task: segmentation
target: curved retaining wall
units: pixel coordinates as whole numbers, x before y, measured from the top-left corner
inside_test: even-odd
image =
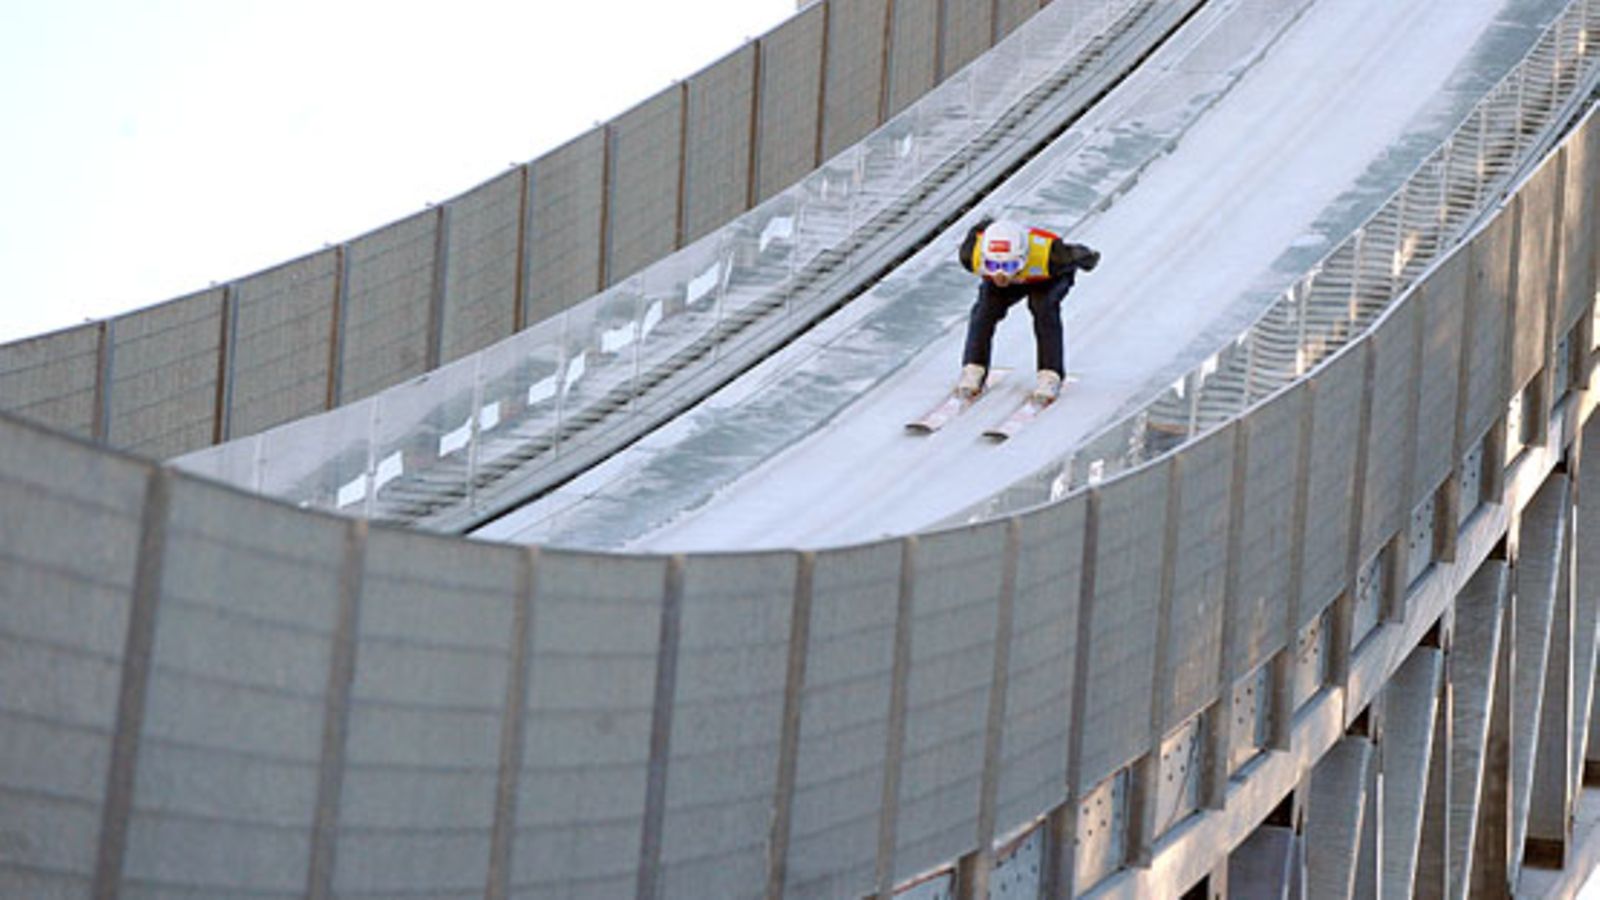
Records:
[[[818,0],[772,31],[581,136],[448,201],[349,241],[240,279],[128,314],[0,346],[0,406],[56,428],[161,459],[323,411],[422,374],[541,321],[703,236],[792,184],[896,114],[1022,25],[1046,0]]]
[[[930,872],[967,897],[1032,865],[1031,889],[1050,893],[1179,891],[1205,878],[1238,883],[1275,821],[1316,839],[1299,863],[1311,878],[1363,878],[1361,812],[1383,751],[1398,786],[1401,743],[1379,737],[1409,720],[1386,701],[1406,666],[1451,654],[1458,705],[1483,692],[1462,681],[1483,641],[1453,640],[1485,603],[1522,655],[1491,667],[1505,696],[1461,748],[1492,773],[1450,795],[1493,838],[1496,809],[1512,851],[1478,878],[1525,877],[1523,848],[1572,848],[1571,818],[1586,742],[1597,598],[1592,510],[1579,516],[1580,432],[1595,403],[1595,219],[1600,191],[1600,130],[1591,116],[1464,247],[1440,263],[1360,341],[1239,419],[1150,464],[1046,506],[986,524],[822,552],[653,557],[598,556],[450,540],[295,510],[0,415],[0,894],[7,896],[642,896],[857,896]],[[1418,788],[1410,877],[1447,872],[1458,860],[1431,844]],[[1546,738],[1536,698],[1559,695],[1567,718]],[[1438,674],[1420,696],[1440,710]]]

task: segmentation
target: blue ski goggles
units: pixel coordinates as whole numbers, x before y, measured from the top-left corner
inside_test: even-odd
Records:
[[[1024,265],[1024,259],[1005,260],[983,259],[984,272],[988,274],[999,274],[1014,275],[1021,271]]]

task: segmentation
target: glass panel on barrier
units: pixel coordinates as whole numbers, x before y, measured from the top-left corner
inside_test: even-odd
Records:
[[[182,461],[181,469],[202,477],[220,481],[252,491],[261,491],[261,466],[262,436],[258,434],[225,442],[191,455]]]
[[[703,239],[649,268],[640,277],[641,300],[639,320],[640,402],[651,409],[670,405],[686,384],[691,384],[718,356],[719,325],[730,272],[726,239],[721,232]]]
[[[469,461],[476,427],[475,423],[478,356],[473,356],[377,395],[378,409],[374,425],[373,518],[414,523],[426,518],[432,511],[460,504],[467,497]]]
[[[565,313],[566,325],[564,336],[566,368],[561,387],[561,430],[563,449],[590,443],[631,413],[639,327],[640,283],[634,278]]]
[[[1354,241],[1348,241],[1332,253],[1312,275],[1306,289],[1302,347],[1303,362],[1309,368],[1314,367],[1343,347],[1355,334],[1355,310],[1352,303],[1356,251]]]
[[[796,232],[797,266],[796,300],[804,298],[814,290],[813,285],[835,277],[848,258],[848,238],[852,224],[852,206],[858,176],[850,154],[844,154],[806,176],[795,187],[801,206]]]
[[[1300,309],[1293,299],[1292,289],[1268,310],[1247,333],[1249,366],[1242,405],[1247,407],[1268,396],[1300,375],[1299,319]]]
[[[1142,424],[1142,437],[1139,442],[1142,459],[1152,459],[1174,449],[1187,441],[1195,432],[1195,375],[1182,377],[1168,386],[1146,409]]]
[[[1245,409],[1248,401],[1247,387],[1253,371],[1253,361],[1250,342],[1250,332],[1246,331],[1217,353],[1208,358],[1194,374],[1193,382],[1196,392],[1194,400],[1194,433],[1201,433],[1225,422]]]
[[[1009,54],[989,53],[975,59],[967,68],[974,122],[990,123],[1001,117],[1024,91],[1022,83],[1025,72]]]
[[[937,89],[927,94],[915,104],[919,132],[925,135],[924,152],[919,159],[928,177],[942,181],[948,168],[964,166],[957,152],[970,135],[971,125],[970,71],[964,69],[949,78]]]
[[[261,454],[261,491],[302,506],[351,514],[365,514],[369,497],[372,423],[377,400],[371,397],[347,406],[264,433]]]
[[[481,385],[478,446],[472,460],[474,497],[479,491],[492,492],[495,484],[509,477],[520,468],[539,462],[558,448],[559,403],[564,361],[561,336],[565,323],[558,315],[482,352],[478,378]]]
[[[1141,445],[1144,436],[1141,417],[1135,416],[1117,423],[1086,442],[1074,455],[1071,470],[1072,488],[1095,485],[1110,479],[1135,466],[1145,458]]]
[[[862,189],[866,222],[872,222],[878,231],[899,226],[911,208],[903,196],[915,182],[915,162],[921,148],[915,125],[916,115],[903,115],[891,120],[864,138],[857,148],[861,151],[864,177]]]
[[[1396,261],[1397,274],[1401,284],[1411,284],[1435,260],[1444,242],[1445,232],[1444,199],[1446,166],[1443,154],[1448,152],[1448,145],[1423,163],[1404,190],[1406,198],[1400,209],[1401,240]]]
[[[792,232],[796,222],[772,215],[759,231],[741,224],[723,230],[718,243],[711,248],[715,254],[710,265],[696,264],[697,277],[706,289],[715,289],[718,311],[718,342],[716,358],[721,359],[734,349],[768,332],[785,318],[790,297],[785,282],[790,277],[789,258],[796,246]],[[793,200],[781,200],[776,204],[780,209],[793,204]]]
[[[1073,488],[1071,459],[1046,466],[1046,467],[1009,486],[983,503],[966,511],[959,519],[963,522],[976,522],[1011,514],[1063,498]]]
[[[796,192],[789,190],[771,198],[739,220],[736,227],[724,231],[730,235],[732,245],[728,249],[728,259],[732,269],[726,274],[727,290],[756,290],[780,294],[788,304],[798,263],[798,220],[801,206]]]

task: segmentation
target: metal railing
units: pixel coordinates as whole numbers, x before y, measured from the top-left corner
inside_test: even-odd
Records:
[[[1129,415],[1092,436],[1052,464],[1036,470],[1001,493],[949,518],[950,523],[998,516],[1053,500],[1148,462],[1238,417],[1248,408],[1299,379],[1357,337],[1430,266],[1497,208],[1513,185],[1549,148],[1600,83],[1600,2],[1578,0],[1547,27],[1532,51],[1483,98],[1446,140],[1377,211],[1282,294],[1279,300],[1219,351]]]
[[[1544,667],[1510,652],[1519,617],[1556,593],[1519,584],[1515,610],[1502,610],[1507,529],[1534,524],[1518,543],[1518,564],[1543,564],[1550,585],[1575,582],[1568,648],[1594,647],[1594,579],[1556,578],[1551,541],[1565,526],[1572,477],[1591,478],[1593,454],[1572,475],[1556,465],[1587,418],[1584,447],[1596,446],[1595,197],[1600,123],[1591,115],[1469,242],[1450,251],[1380,317],[1321,366],[1244,411],[1242,419],[1063,499],[1005,519],[819,552],[617,556],[466,542],[286,507],[0,414],[0,878],[18,893],[975,896],[983,883],[1054,896],[1179,894],[1219,868],[1285,800],[1373,735],[1346,735],[1353,718],[1391,688],[1403,660],[1454,654],[1446,671],[1462,673],[1473,658],[1500,656],[1521,684],[1547,682]],[[1450,803],[1529,818],[1532,777],[1478,792],[1468,777]],[[1416,754],[1454,766],[1457,750],[1482,756],[1490,719],[1511,718],[1540,733],[1537,702],[1486,715],[1480,735],[1452,732],[1445,752]],[[1505,618],[1504,638],[1451,640],[1446,607],[1477,605]],[[1438,432],[1452,482],[1391,474],[1412,468],[1422,441]],[[1513,253],[1543,242],[1560,266],[1559,292]],[[1442,538],[1406,551],[1417,513],[1440,501]],[[1583,748],[1588,709],[1575,699],[1558,746]],[[1496,752],[1531,773],[1539,744],[1514,736]],[[1399,753],[1377,790],[1410,790],[1414,810],[1429,779],[1397,776]],[[1569,684],[1593,685],[1594,656],[1572,653]],[[1354,821],[1372,796],[1350,779],[1341,798]],[[1561,753],[1568,788],[1580,783],[1584,752]],[[1485,366],[1487,382],[1467,367],[1478,345],[1504,364]],[[1397,734],[1401,716],[1375,715],[1380,735]],[[1525,371],[1543,372],[1549,389],[1527,393]],[[1526,844],[1507,840],[1499,852],[1520,858]]]
[[[1025,156],[1056,127],[1151,49],[1197,0],[1063,0],[1047,6],[1022,28],[885,125],[808,177],[725,227],[589,300],[488,349],[363,401],[175,460],[185,469],[308,506],[442,530],[461,527],[574,474],[688,406],[838,306],[866,278],[936,230],[939,223]]]

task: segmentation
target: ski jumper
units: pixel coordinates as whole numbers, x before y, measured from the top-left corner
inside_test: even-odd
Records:
[[[1083,245],[1065,242],[1057,234],[1031,227],[1027,234],[1027,248],[1021,267],[1003,287],[984,277],[979,286],[977,299],[971,310],[962,362],[989,367],[992,341],[996,327],[1012,306],[1026,298],[1032,319],[1036,343],[1036,368],[1064,375],[1064,340],[1060,306],[1073,284],[1076,270],[1094,270],[1099,260],[1099,253]],[[983,232],[993,221],[986,218],[972,227],[961,246],[960,261],[968,271],[984,276]]]

